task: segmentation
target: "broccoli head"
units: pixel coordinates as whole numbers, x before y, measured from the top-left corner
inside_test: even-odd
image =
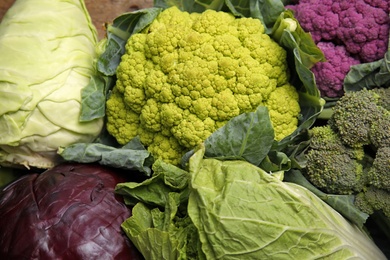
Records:
[[[333,108],[333,113],[328,121],[321,126],[316,126],[309,129],[309,141],[299,159],[306,164],[301,164],[302,172],[308,181],[322,191],[332,196],[342,195],[349,195],[348,200],[354,209],[372,216],[383,213],[390,224],[390,147],[389,142],[390,136],[389,97],[390,89],[386,88],[347,92],[338,100]],[[347,197],[341,196],[341,200]]]
[[[390,181],[390,147],[389,143],[390,137],[390,114],[388,110],[390,89],[386,88],[348,92],[341,98],[337,102],[333,109],[333,113],[325,126],[317,126],[310,130],[311,135],[310,144],[306,154],[307,161],[306,168],[308,178],[314,185],[328,193],[337,194],[357,194],[369,185],[385,190],[389,189]]]
[[[390,88],[385,88],[381,89],[375,89],[369,90],[365,89],[358,91],[348,92],[342,97],[338,101],[333,108],[333,113],[329,120],[329,124],[337,131],[342,141],[349,146],[354,147],[359,147],[367,145],[371,145],[376,149],[389,143],[390,136],[389,125],[390,114],[386,107],[388,107],[390,92]]]
[[[296,89],[289,82],[289,74],[286,51],[265,33],[265,29],[260,20],[252,18],[237,18],[230,13],[207,10],[201,13],[189,13],[180,11],[176,6],[162,11],[153,22],[142,31],[131,36],[126,44],[126,49],[116,72],[117,80],[106,106],[107,130],[123,145],[138,135],[141,141],[155,157],[177,165],[180,161],[181,155],[203,141],[232,118],[243,113],[255,111],[258,106],[268,106],[270,113],[270,118],[275,131],[275,139],[280,140],[294,132],[297,127],[300,114],[299,97]]]
[[[365,155],[363,148],[361,147],[354,148],[345,146],[337,135],[329,125],[324,126],[319,126],[311,129],[311,141],[306,156],[306,177],[313,185],[327,193],[336,194],[354,194],[361,190],[365,185],[366,180],[364,171]]]

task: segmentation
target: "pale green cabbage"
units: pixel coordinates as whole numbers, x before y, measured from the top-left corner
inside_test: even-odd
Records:
[[[58,158],[56,152],[58,148],[79,142],[91,142],[97,137],[103,126],[102,118],[83,122],[79,121],[81,106],[81,91],[90,81],[91,76],[95,74],[94,63],[96,56],[97,32],[86,9],[85,3],[81,0],[17,0],[7,12],[0,24],[0,155],[0,165],[21,165],[48,168],[53,166]]]
[[[199,150],[189,159],[189,172],[159,161],[155,162],[153,177],[141,183],[122,183],[117,185],[116,191],[124,196],[126,202],[130,205],[134,205],[131,217],[122,224],[122,228],[146,259],[158,259],[162,256],[166,259],[266,259],[363,259],[386,260],[386,257],[366,233],[350,222],[310,191],[299,185],[282,181],[283,176],[282,172],[271,174],[248,162],[235,160],[219,160],[212,158],[204,158],[204,148]]]
[[[292,183],[282,182],[280,176],[274,176],[247,162],[241,161],[222,161],[214,159],[203,159],[203,154],[199,151],[191,159],[190,165],[191,179],[191,192],[189,198],[188,213],[198,231],[203,251],[208,259],[378,259],[387,259],[371,239],[355,225],[348,222],[345,218],[307,189],[299,185]]]

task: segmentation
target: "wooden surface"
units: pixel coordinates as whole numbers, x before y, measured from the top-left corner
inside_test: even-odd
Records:
[[[121,14],[125,12],[132,11],[149,7],[153,6],[153,0],[85,0],[87,8],[98,31],[100,39],[104,37],[105,33],[104,28],[104,23],[111,23],[114,18]],[[0,21],[4,15],[9,8],[14,2],[16,0],[0,0]]]

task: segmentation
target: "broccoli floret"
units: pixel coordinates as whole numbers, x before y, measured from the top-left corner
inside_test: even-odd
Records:
[[[365,155],[363,148],[359,147],[354,148],[345,146],[342,142],[337,134],[332,129],[329,125],[324,126],[311,128],[311,142],[306,157],[307,161],[306,168],[307,179],[320,189],[328,193],[337,194],[353,194],[361,190],[365,185],[365,178],[366,174],[364,173]]]
[[[390,192],[386,190],[380,189],[370,186],[365,190],[359,193],[355,198],[355,205],[362,211],[370,215],[374,214],[374,212],[378,211],[382,211],[386,217],[390,218]]]
[[[390,89],[372,90],[362,89],[364,90],[353,92],[347,92],[343,97],[338,100],[333,109],[333,113],[328,123],[337,131],[342,141],[349,146],[354,147],[360,147],[366,145],[371,145],[377,148],[390,141],[390,131],[388,131],[390,115],[389,114],[389,110],[385,109],[389,106],[389,99]]]
[[[383,147],[390,147],[390,113],[386,112],[388,114],[381,117],[376,121],[372,123],[370,130],[369,139],[370,137],[370,144],[375,150],[380,148]]]
[[[380,189],[384,189],[388,191],[390,191],[390,146],[388,147],[382,147],[377,150],[376,155],[371,168],[369,169],[368,174],[368,183],[376,188]]]

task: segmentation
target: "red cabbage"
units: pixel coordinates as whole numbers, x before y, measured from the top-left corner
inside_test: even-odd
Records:
[[[40,174],[31,174],[25,175],[3,189],[0,193],[0,217],[1,221],[0,230],[0,259],[142,259],[141,255],[123,232],[120,226],[124,220],[131,216],[131,211],[123,202],[120,197],[114,194],[114,189],[117,183],[126,181],[123,176],[114,170],[97,164],[84,164],[68,163],[59,165]]]

